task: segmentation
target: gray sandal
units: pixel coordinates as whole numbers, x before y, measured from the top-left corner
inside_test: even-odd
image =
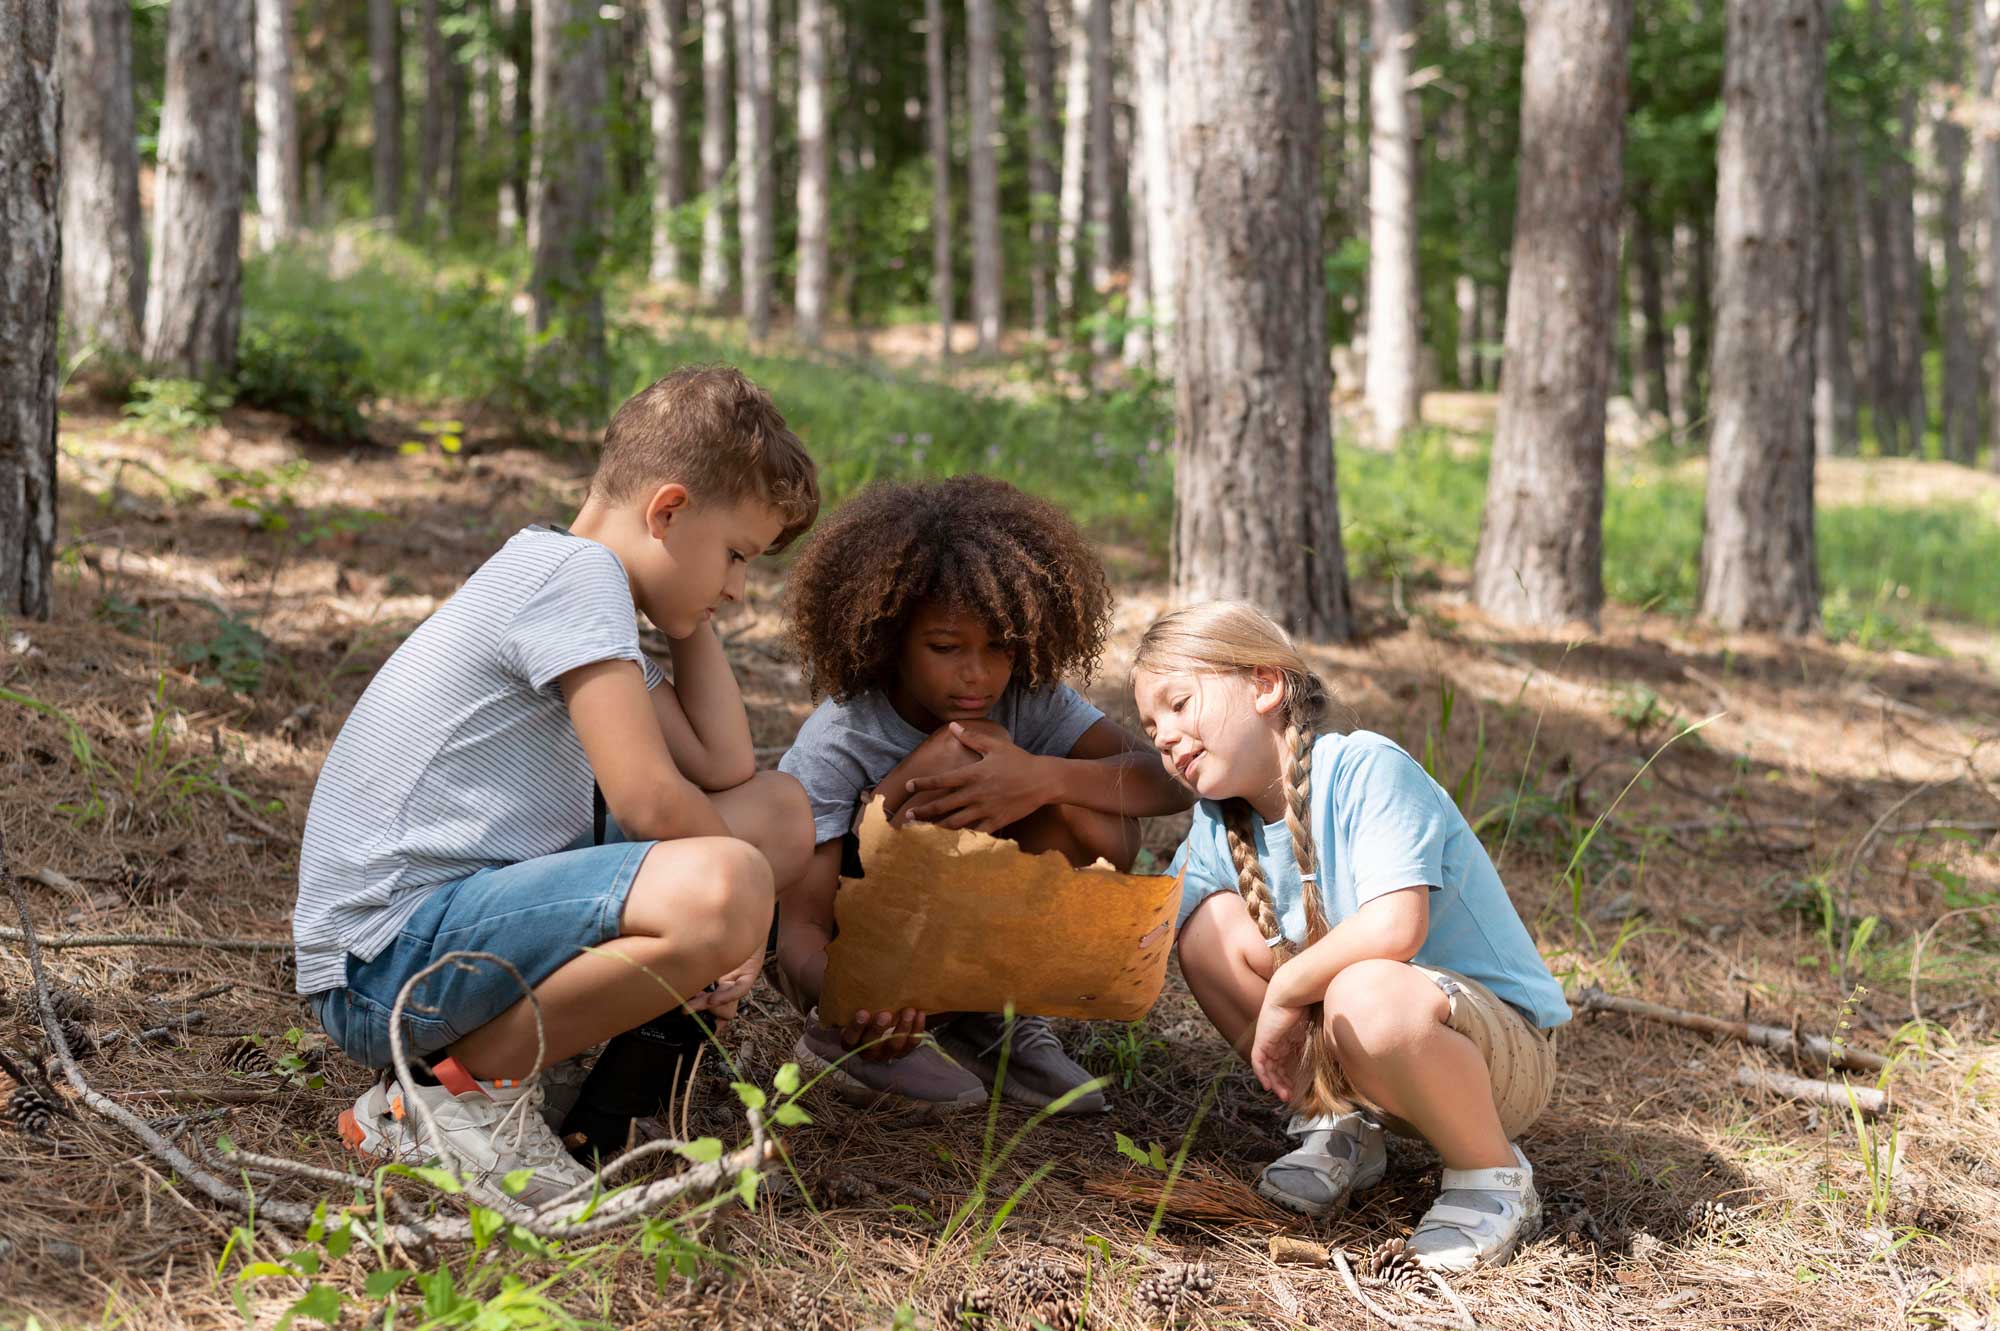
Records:
[[[1359,1110],[1338,1116],[1292,1117],[1285,1131],[1300,1140],[1298,1147],[1265,1167],[1257,1183],[1258,1194],[1288,1210],[1308,1216],[1323,1216],[1345,1205],[1352,1195],[1379,1184],[1386,1171],[1386,1148],[1382,1127]]]

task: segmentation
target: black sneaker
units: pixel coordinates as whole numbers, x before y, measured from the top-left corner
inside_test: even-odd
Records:
[[[678,1009],[613,1038],[596,1060],[561,1126],[560,1135],[580,1160],[611,1159],[628,1148],[633,1119],[660,1114],[666,1102],[691,1092],[691,1077],[697,1052],[709,1036],[708,1028],[693,1015]]]

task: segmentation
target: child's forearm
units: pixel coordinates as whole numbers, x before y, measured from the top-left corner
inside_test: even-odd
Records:
[[[1125,817],[1151,817],[1181,812],[1193,803],[1193,795],[1167,773],[1158,756],[1150,751],[1133,751],[1102,758],[1045,758],[1051,796],[1049,803],[1067,804]]]
[[[1358,961],[1383,958],[1404,962],[1413,958],[1427,937],[1428,907],[1426,888],[1418,887],[1376,898],[1274,972],[1265,1001],[1283,1007],[1302,1007],[1321,1000],[1336,975]]]
[[[673,690],[688,738],[699,748],[687,761],[675,755],[683,770],[701,770],[701,784],[713,789],[739,784],[756,770],[748,717],[719,637],[706,625],[685,639],[670,640],[670,654],[674,669]],[[672,746],[675,728],[664,714],[662,720]]]

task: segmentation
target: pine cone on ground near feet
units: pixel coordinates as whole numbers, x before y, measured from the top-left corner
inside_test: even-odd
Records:
[[[1693,1204],[1688,1208],[1687,1217],[1690,1227],[1699,1229],[1712,1227],[1716,1229],[1724,1228],[1735,1216],[1736,1208],[1722,1198],[1710,1198]]]
[[[1078,1274],[1073,1268],[1056,1261],[1037,1259],[1024,1262],[1007,1272],[1002,1288],[1026,1312],[1032,1323],[1039,1322],[1055,1331],[1079,1331],[1084,1322],[1081,1302],[1077,1296],[1079,1283]]]
[[[27,1136],[46,1140],[54,1109],[53,1105],[35,1086],[23,1085],[16,1088],[7,1100],[7,1116],[17,1130]]]
[[[838,1305],[823,1293],[810,1290],[802,1285],[794,1288],[788,1302],[786,1327],[788,1331],[838,1331],[842,1324]]]
[[[1216,1277],[1202,1261],[1166,1264],[1140,1282],[1137,1293],[1141,1303],[1153,1311],[1166,1326],[1174,1325],[1183,1307],[1202,1302],[1215,1287]]]
[[[226,1056],[226,1064],[229,1069],[241,1073],[255,1075],[271,1069],[272,1063],[261,1042],[255,1036],[244,1036],[231,1045]]]
[[[956,1327],[997,1325],[1001,1310],[1001,1301],[995,1292],[982,1286],[968,1286],[961,1291],[948,1311],[945,1325]]]
[[[1409,1294],[1425,1288],[1424,1274],[1416,1259],[1408,1250],[1407,1241],[1401,1238],[1393,1238],[1383,1242],[1365,1256],[1359,1265],[1358,1274],[1362,1284],[1392,1289],[1400,1293]]]

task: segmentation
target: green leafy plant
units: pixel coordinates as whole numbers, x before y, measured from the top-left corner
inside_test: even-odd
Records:
[[[210,687],[224,687],[235,693],[247,696],[258,693],[273,655],[268,639],[248,623],[232,614],[219,611],[214,630],[208,637],[183,644],[176,654],[180,661],[194,668],[201,683]]]
[[[1109,1075],[1124,1090],[1129,1090],[1150,1056],[1167,1049],[1166,1042],[1150,1035],[1144,1019],[1127,1023],[1117,1024],[1099,1023],[1092,1026],[1089,1041],[1083,1055],[1093,1068],[1108,1065]]]
[[[265,312],[247,324],[240,339],[236,383],[237,402],[287,414],[318,439],[341,441],[366,437],[366,423],[360,408],[376,396],[360,347],[339,321],[328,320],[310,311],[278,310]]]
[[[135,381],[131,387],[131,396],[122,409],[128,428],[174,437],[183,436],[216,424],[222,411],[232,404],[232,395],[226,389],[190,379],[172,378],[149,378]]]

